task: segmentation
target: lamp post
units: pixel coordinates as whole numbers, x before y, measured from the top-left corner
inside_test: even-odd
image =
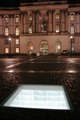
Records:
[[[71,40],[71,58],[72,56],[72,40],[73,36],[70,36]]]
[[[11,57],[11,38],[9,38],[9,57]]]

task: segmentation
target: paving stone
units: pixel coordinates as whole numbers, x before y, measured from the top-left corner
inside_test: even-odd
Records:
[[[0,58],[0,66],[3,71],[3,72],[0,69],[0,103],[1,103],[17,88],[19,84],[34,84],[39,85],[37,84],[55,85],[64,85],[66,88],[72,103],[74,110],[55,110],[29,109],[16,108],[6,107],[0,107],[0,119],[3,120],[14,120],[12,119],[18,120],[22,120],[22,118],[29,120],[59,120],[80,120],[80,72],[79,74],[80,68],[80,58],[63,58],[45,57],[43,55],[43,57],[33,60],[34,63],[27,62],[10,68],[7,68],[8,66],[23,62],[29,60],[33,58],[28,57],[21,59],[23,58],[10,59],[6,60],[8,59],[1,60]],[[65,71],[66,70],[74,70],[79,71],[76,73],[59,73],[55,72],[35,73],[37,72],[29,73],[23,71],[32,71],[30,70],[37,71],[50,71],[54,70],[56,71],[61,70]],[[7,71],[10,70],[15,70],[15,72],[9,72]],[[22,72],[18,73],[16,72],[16,71],[20,70]],[[71,63],[70,60],[71,60],[75,61]],[[4,71],[5,69],[6,71],[5,73]],[[40,62],[44,62],[44,63],[42,63]],[[45,63],[45,62],[49,62],[47,63]],[[60,63],[55,63],[58,62]]]

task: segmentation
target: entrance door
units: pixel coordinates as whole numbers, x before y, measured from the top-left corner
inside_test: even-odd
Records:
[[[29,42],[27,47],[28,49],[28,54],[32,54],[33,52],[33,46],[32,42]]]
[[[61,42],[59,41],[56,42],[55,50],[57,54],[60,54],[61,52]]]
[[[42,40],[44,41],[41,41],[40,46],[40,55],[48,55],[48,42],[46,40]]]

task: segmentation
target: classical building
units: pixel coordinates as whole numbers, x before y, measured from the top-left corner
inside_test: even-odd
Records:
[[[27,54],[38,53],[41,55],[46,55],[52,53],[63,53],[67,52],[80,53],[80,4],[67,4],[67,0],[58,1],[48,0],[21,0],[21,2],[20,7],[14,8],[10,7],[8,8],[4,7],[0,7],[0,54],[9,54],[7,53],[16,54]]]

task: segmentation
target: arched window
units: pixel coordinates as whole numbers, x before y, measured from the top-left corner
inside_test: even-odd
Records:
[[[40,54],[43,55],[48,55],[48,42],[46,40],[42,40],[40,43]]]
[[[74,14],[71,14],[70,19],[72,21],[74,21]]]
[[[29,18],[29,20],[32,20],[32,15],[30,15]]]
[[[9,30],[6,26],[5,31],[5,36],[8,36],[9,34]]]
[[[46,21],[42,21],[41,24],[41,32],[47,32],[47,22]]]
[[[58,12],[56,15],[56,20],[59,20],[60,17]]]
[[[19,35],[19,29],[20,28],[16,27],[16,35]]]
[[[56,32],[60,32],[60,30],[59,25],[56,25]]]
[[[28,54],[32,54],[33,52],[33,46],[32,42],[29,42],[27,46],[28,52]]]
[[[59,53],[60,55],[61,51],[61,42],[59,41],[57,41],[55,47],[56,53]]]
[[[15,17],[15,22],[16,24],[19,23],[19,17]]]
[[[74,34],[74,26],[72,24],[71,29],[71,34]]]
[[[8,17],[5,17],[4,19],[4,23],[7,24],[8,24]]]

